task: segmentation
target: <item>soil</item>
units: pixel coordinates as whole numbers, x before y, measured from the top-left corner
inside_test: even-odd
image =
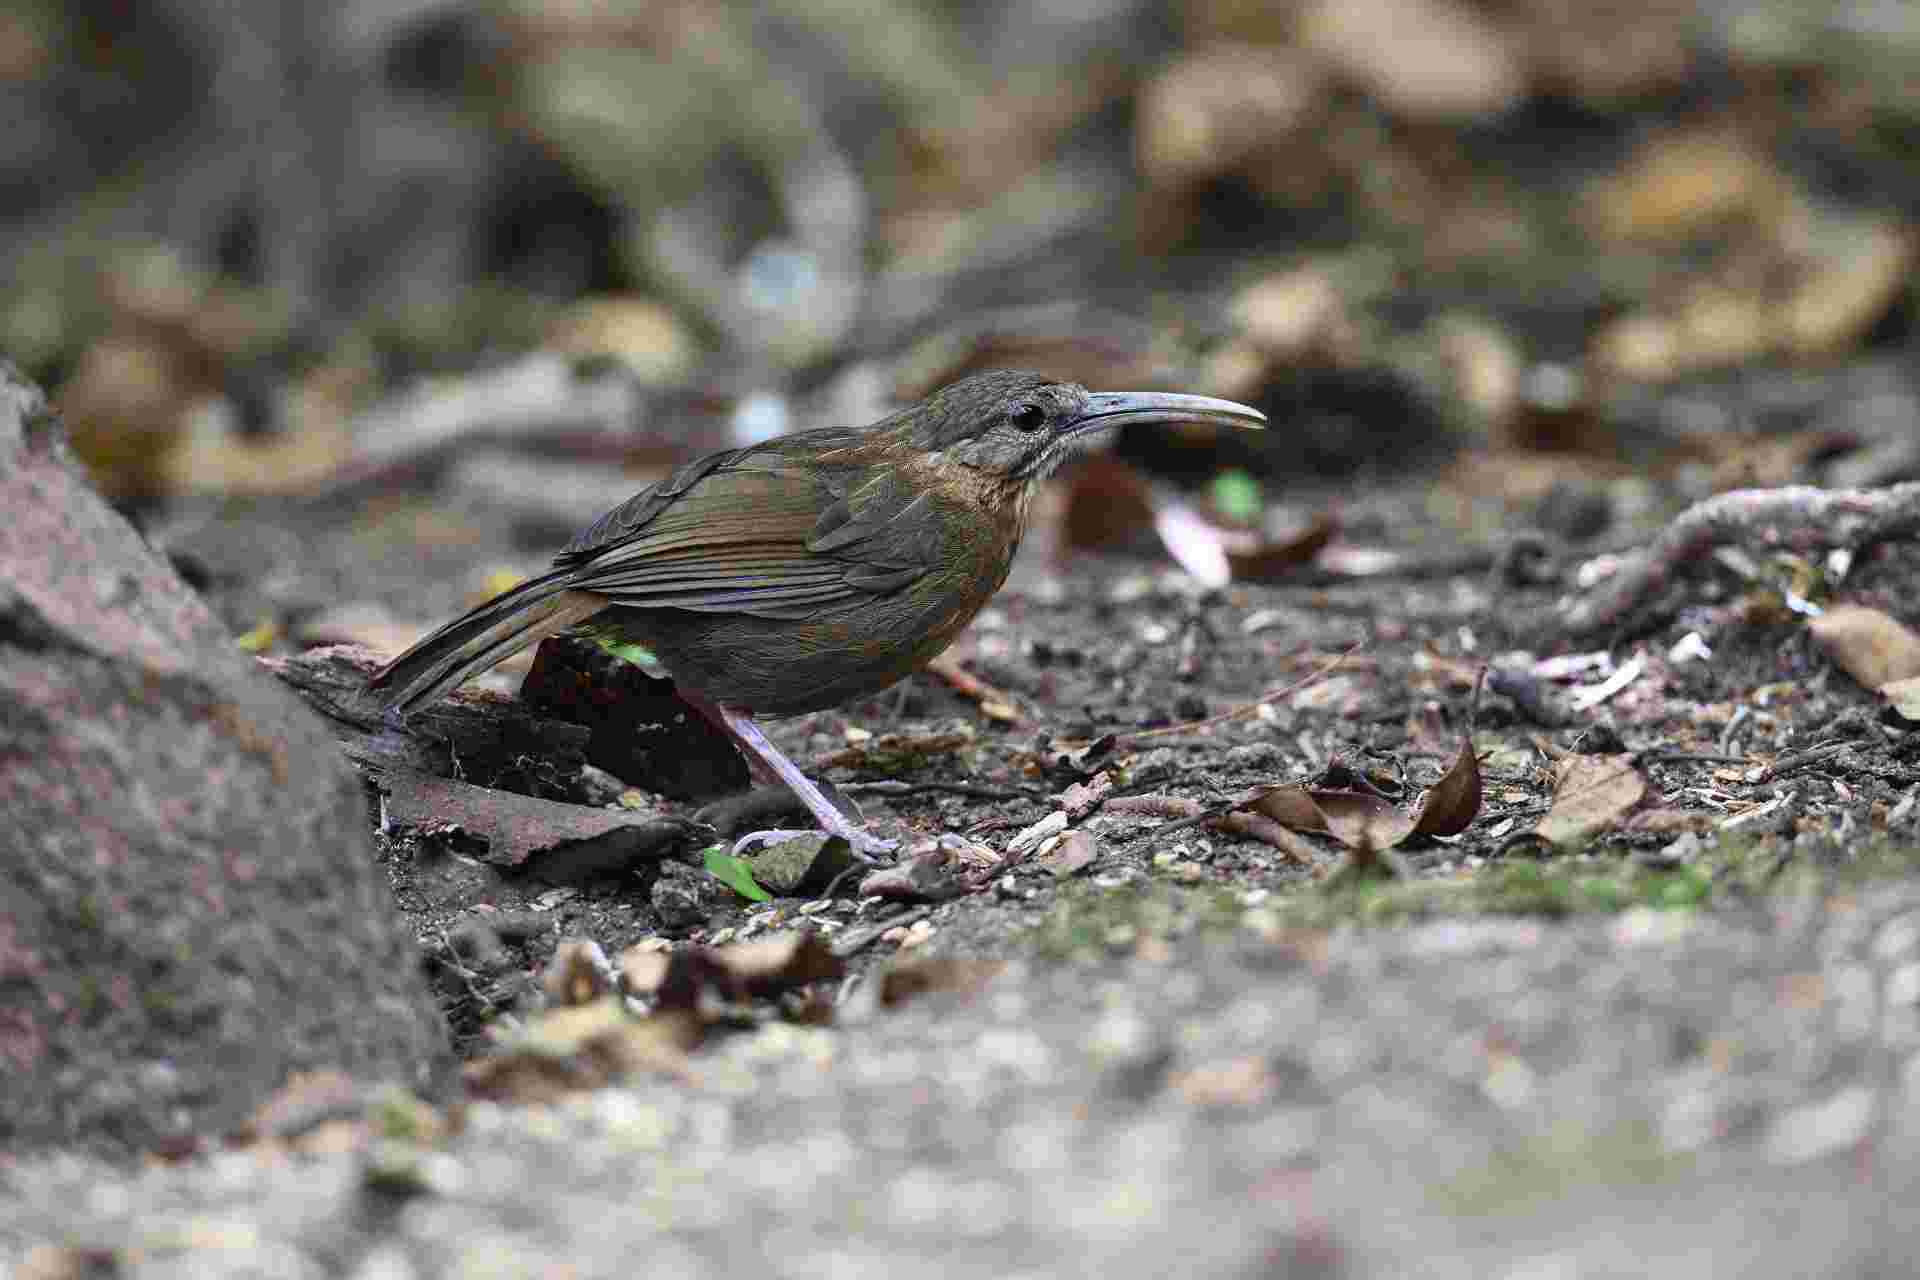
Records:
[[[1904,844],[1886,817],[1920,781],[1919,740],[1813,646],[1803,622],[1725,575],[1696,578],[1611,640],[1613,655],[1646,659],[1642,677],[1590,712],[1571,710],[1565,687],[1519,701],[1473,688],[1483,669],[1568,649],[1556,618],[1589,551],[1558,550],[1511,573],[1485,532],[1432,520],[1414,479],[1381,478],[1338,494],[1301,483],[1288,495],[1301,510],[1341,509],[1345,539],[1405,557],[1401,571],[1342,581],[1306,569],[1208,591],[1160,558],[1061,550],[1046,536],[1031,538],[1007,586],[946,656],[989,689],[964,691],[931,670],[835,710],[768,724],[778,747],[856,802],[873,828],[912,845],[949,833],[994,851],[1057,808],[1065,788],[1105,775],[1107,802],[1078,826],[1097,840],[1098,856],[1063,881],[1029,850],[967,880],[970,891],[934,909],[935,950],[998,956],[1060,934],[1064,906],[1092,884],[1123,898],[1150,884],[1186,904],[1262,901],[1303,922],[1493,912],[1561,914],[1591,907],[1696,906],[1762,864],[1776,877],[1808,840],[1839,840],[1827,862],[1855,862],[1865,842]],[[642,940],[735,941],[809,919],[832,930],[874,923],[914,904],[855,896],[749,903],[698,872],[704,827],[695,827],[675,858],[602,874],[491,867],[446,841],[392,828],[379,834],[400,907],[430,951],[444,956],[464,924],[504,917],[510,989],[478,1000],[468,970],[446,992],[462,1044],[474,1048],[487,1015],[511,1009],[560,936],[592,938],[611,956]],[[516,541],[512,520],[456,493],[180,519],[158,536],[200,579],[237,632],[269,613],[294,621],[351,600],[424,621],[458,609],[482,570],[535,571],[558,546]],[[1275,845],[1173,815],[1201,805],[1216,815],[1252,789],[1354,775],[1398,810],[1412,811],[1454,760],[1469,732],[1481,765],[1483,800],[1472,824],[1455,838],[1413,838],[1396,851],[1403,882],[1364,885],[1364,902],[1317,891],[1350,853],[1324,834]],[[1622,756],[1646,779],[1646,797],[1587,838],[1553,847],[1529,837],[1554,807],[1556,765],[1576,755]],[[766,824],[783,806],[768,796],[750,814],[647,776],[627,776],[628,800],[660,815],[713,821],[723,838]],[[1920,565],[1920,547],[1890,543],[1863,554],[1845,585],[1848,599],[1898,609]],[[547,772],[450,759],[448,776],[578,802],[597,799]],[[1666,653],[1688,631],[1708,637],[1711,660],[1677,661]],[[1784,796],[1786,802],[1725,840],[1720,824]],[[1813,746],[1831,748],[1784,777],[1769,766]],[[884,963],[890,946],[863,951],[855,966]]]
[[[1612,639],[1615,659],[1643,655],[1642,674],[1592,710],[1574,711],[1568,688],[1474,694],[1483,664],[1570,650],[1555,621],[1592,549],[1507,568],[1496,544],[1438,520],[1409,480],[1344,490],[1345,537],[1411,557],[1400,572],[1342,582],[1321,571],[1208,591],[1152,556],[1048,553],[1041,537],[951,656],[988,694],[926,671],[871,699],[769,726],[780,748],[831,782],[907,848],[944,833],[1004,856],[947,899],[917,902],[842,894],[750,903],[701,870],[708,837],[612,873],[546,877],[538,860],[504,870],[432,831],[381,828],[380,852],[465,1053],[487,1053],[490,1029],[538,1018],[540,975],[562,939],[592,939],[610,958],[635,945],[727,944],[810,925],[847,947],[849,974],[805,1007],[845,1006],[832,1027],[792,1025],[793,1003],[767,1002],[694,1054],[691,1077],[640,1075],[548,1107],[468,1105],[460,1135],[300,1159],[298,1177],[196,1164],[118,1193],[113,1216],[75,1205],[66,1167],[16,1171],[0,1239],[58,1238],[178,1258],[179,1209],[251,1233],[226,1263],[264,1266],[262,1251],[451,1275],[565,1255],[577,1274],[613,1273],[643,1251],[692,1271],[914,1267],[937,1255],[946,1274],[1083,1273],[1122,1265],[1192,1274],[1635,1274],[1658,1258],[1714,1258],[1713,1273],[1875,1274],[1913,1243],[1885,1200],[1920,1167],[1911,1110],[1920,1043],[1920,882],[1907,798],[1920,780],[1911,734],[1809,642],[1804,624],[1728,575],[1704,572]],[[202,581],[235,630],[364,600],[422,622],[460,606],[482,567],[533,570],[546,555],[453,494],[198,517],[154,532]],[[1403,840],[1387,877],[1326,833],[1273,841],[1198,820],[1289,780],[1366,786],[1404,813],[1453,765],[1469,732],[1481,766],[1482,805],[1461,835]],[[1569,759],[1621,761],[1645,782],[1643,797],[1559,844],[1539,837]],[[875,1012],[857,996],[880,973],[929,956],[989,960],[1003,968],[985,988]],[[1074,826],[1094,839],[1095,857],[1078,867],[1006,847],[1088,783],[1110,789]],[[1920,550],[1889,544],[1857,557],[1845,594],[1900,611]],[[627,802],[692,823],[725,814],[627,777]],[[1692,631],[1713,658],[1687,661],[1673,647]]]

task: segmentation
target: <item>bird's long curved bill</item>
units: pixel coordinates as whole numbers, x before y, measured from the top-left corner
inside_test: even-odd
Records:
[[[1100,392],[1090,394],[1086,408],[1074,425],[1075,433],[1125,424],[1163,422],[1202,422],[1260,430],[1267,422],[1265,415],[1252,408],[1235,402],[1205,396],[1164,392]]]

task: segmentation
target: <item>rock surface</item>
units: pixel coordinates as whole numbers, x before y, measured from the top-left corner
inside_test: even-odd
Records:
[[[0,681],[0,1071],[0,1145],[15,1151],[53,1144],[116,1155],[218,1135],[238,1122],[293,1071],[325,1066],[418,1084],[445,1059],[445,1034],[371,854],[365,799],[320,721],[256,667],[186,585],[86,483],[41,395],[3,365],[0,369]]]

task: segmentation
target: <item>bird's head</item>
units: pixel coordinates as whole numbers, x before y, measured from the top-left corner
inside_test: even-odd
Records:
[[[1039,482],[1111,428],[1127,423],[1168,422],[1207,422],[1257,429],[1267,421],[1259,411],[1233,402],[1202,396],[1160,392],[1090,392],[1080,386],[1020,371],[988,371],[946,386],[897,419],[915,447],[999,479],[1027,486]]]

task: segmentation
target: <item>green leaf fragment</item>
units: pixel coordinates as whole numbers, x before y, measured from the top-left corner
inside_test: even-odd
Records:
[[[661,663],[655,654],[645,646],[637,643],[594,636],[594,642],[605,651],[617,658],[640,667],[650,673],[661,669]]]
[[[708,872],[750,901],[763,902],[771,900],[772,895],[757,883],[749,863],[725,852],[724,846],[716,844],[703,851],[703,865]]]

